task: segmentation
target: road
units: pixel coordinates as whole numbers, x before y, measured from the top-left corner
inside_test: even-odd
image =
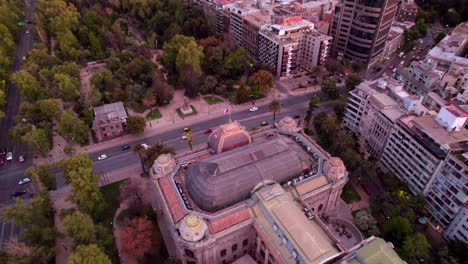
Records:
[[[19,90],[14,84],[8,83],[7,87],[8,91],[6,104],[5,107],[5,118],[1,121],[0,128],[0,147],[5,148],[13,153],[13,161],[7,161],[5,165],[1,168],[2,173],[14,172],[19,169],[29,167],[32,163],[32,156],[30,153],[30,148],[25,144],[15,145],[8,140],[8,132],[15,124],[14,118],[18,115],[21,102],[21,98]],[[17,71],[21,69],[21,63],[22,59],[33,46],[33,36],[31,24],[26,24],[25,26],[20,28],[13,64],[13,71]],[[34,2],[33,1],[25,2],[25,20],[30,20]],[[21,163],[18,160],[19,156],[24,154],[26,158],[25,162]]]

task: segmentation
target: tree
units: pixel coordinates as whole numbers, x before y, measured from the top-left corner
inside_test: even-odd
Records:
[[[64,112],[61,117],[58,126],[58,133],[68,140],[68,141],[82,145],[88,143],[88,127],[84,124],[83,120],[80,119],[69,112]]]
[[[275,85],[274,84],[273,76],[269,71],[263,70],[259,70],[259,71],[252,75],[249,79],[249,84],[258,88],[260,93],[264,94],[266,92]]]
[[[345,81],[346,87],[351,90],[353,89],[363,81],[360,75],[353,73],[354,74],[349,74]]]
[[[315,81],[317,81],[317,79],[322,70],[320,66],[314,66],[316,67],[312,68],[312,71],[311,71],[314,76]]]
[[[155,96],[151,90],[147,90],[147,91],[142,99],[142,101],[143,105],[149,109],[150,109],[155,105],[157,101]]]
[[[159,143],[152,146],[145,151],[144,162],[144,164],[148,167],[150,167],[154,162],[157,158],[159,156],[162,154],[166,154],[171,153],[169,154],[175,155],[175,149],[171,147],[169,147],[160,143]]]
[[[129,208],[135,211],[141,211],[146,203],[148,202],[146,196],[149,190],[148,185],[140,178],[134,177],[130,177],[125,184],[120,185],[120,197],[121,201],[128,201],[129,205]]]
[[[71,189],[73,193],[67,198],[76,203],[78,208],[83,212],[94,216],[98,214],[103,207],[104,201],[102,194],[99,189],[98,183],[99,177],[91,168],[79,168],[69,172],[71,181]]]
[[[146,149],[140,144],[135,144],[133,148],[133,152],[137,154],[140,160],[143,172],[146,173],[146,169],[144,165],[143,155],[146,153]]]
[[[52,169],[50,165],[46,163],[47,164],[43,164],[35,166],[36,167],[31,167],[26,171],[25,175],[38,181],[48,190],[55,190],[56,188],[56,176],[53,172],[52,174]]]
[[[69,255],[67,262],[67,264],[76,264],[91,263],[110,264],[112,263],[108,256],[106,256],[104,252],[95,244],[90,244],[88,245],[81,245],[77,246],[75,250]]]
[[[247,74],[253,67],[253,63],[254,63],[253,59],[249,56],[248,52],[243,48],[237,48],[236,50],[228,54],[225,58],[223,63],[224,73],[225,76],[231,78],[236,79],[242,76]]]
[[[406,218],[399,216],[390,219],[385,223],[384,227],[386,234],[392,238],[395,242],[401,243],[412,231],[412,227],[410,223]]]
[[[273,121],[277,120],[276,119],[276,113],[280,112],[281,110],[281,105],[280,101],[279,101],[275,99],[275,100],[272,101],[269,106],[269,111],[272,112],[273,112]]]
[[[356,61],[351,64],[351,67],[354,73],[358,73],[364,69],[365,67],[364,63],[360,61]]]
[[[122,246],[124,251],[131,255],[141,258],[149,251],[152,245],[153,237],[154,227],[153,223],[149,220],[143,217],[135,217],[129,226],[125,228],[122,234]]]
[[[18,86],[23,99],[29,102],[34,102],[40,99],[43,95],[43,91],[38,81],[28,72],[24,70],[21,70],[16,72],[11,75],[11,81]]]
[[[95,237],[94,223],[90,216],[86,214],[82,213],[78,211],[72,213],[67,215],[63,220],[63,224],[68,236],[72,238],[74,242],[75,246],[82,244],[88,244],[94,241]]]
[[[377,222],[375,219],[368,210],[359,210],[354,217],[354,221],[357,227],[362,231],[369,232],[373,234],[371,235],[377,235],[378,233]]]
[[[176,57],[176,68],[178,73],[181,74],[183,71],[184,67],[189,67],[193,72],[197,78],[202,75],[201,65],[201,61],[204,56],[203,52],[203,48],[197,44],[194,40],[190,40],[186,45],[181,46]]]
[[[336,84],[336,80],[333,78],[328,78],[324,80],[321,85],[321,90],[328,98],[333,99],[337,98],[338,94],[338,90]]]
[[[146,123],[145,118],[138,116],[131,116],[127,118],[127,128],[129,133],[132,134],[141,134],[144,130],[146,126]]]
[[[59,97],[63,99],[65,101],[74,101],[78,98],[79,94],[78,89],[78,80],[66,74],[60,73],[58,73],[54,75],[54,79],[57,84]]]
[[[35,103],[33,111],[36,113],[34,114],[40,114],[40,117],[34,118],[33,118],[35,122],[47,121],[50,122],[57,120],[61,115],[62,111],[61,106],[59,101],[54,99],[42,99],[44,100],[39,100]]]
[[[63,176],[65,179],[67,184],[72,182],[72,176],[71,172],[76,171],[80,168],[92,168],[94,164],[90,158],[89,158],[88,154],[83,152],[73,157],[68,158],[62,160],[57,163],[57,167],[62,170]]]
[[[312,96],[310,100],[308,105],[308,109],[304,118],[305,121],[307,126],[308,127],[314,111],[319,107],[318,104],[320,102],[320,98],[316,96]]]
[[[34,152],[40,154],[44,157],[45,157],[50,150],[51,148],[52,143],[48,134],[44,129],[38,128],[32,128],[32,130],[28,132],[22,137],[22,141],[27,143],[33,147]]]
[[[448,25],[452,27],[458,25],[462,20],[461,16],[460,15],[454,8],[450,8],[449,10],[448,8],[446,15],[442,17],[442,20]]]
[[[49,263],[55,255],[55,241],[57,234],[54,226],[53,209],[52,204],[48,192],[44,191],[38,193],[26,203],[22,199],[18,199],[16,204],[13,206],[5,208],[2,213],[2,217],[6,220],[22,227],[20,235],[27,246],[31,247],[34,261],[40,263]]]
[[[328,59],[325,63],[325,68],[333,75],[340,70],[341,66],[341,64],[336,60],[332,59]]]
[[[173,75],[180,72],[185,65],[189,65],[192,70],[197,74],[201,74],[201,59],[203,58],[203,54],[202,47],[197,45],[194,38],[186,36],[180,35],[175,35],[170,41],[166,42],[163,46],[163,50],[164,52],[162,58],[163,63],[170,74]]]
[[[205,77],[204,84],[205,88],[211,91],[212,96],[214,96],[215,89],[218,83],[217,79],[213,76],[210,75]]]
[[[239,87],[236,92],[236,101],[239,105],[240,104],[244,103],[250,100],[250,95],[249,90],[248,90],[246,85],[245,82],[241,82]]]
[[[444,37],[445,39],[446,34],[443,32],[439,32],[434,38],[434,43],[439,43]]]
[[[406,238],[403,244],[402,250],[404,257],[410,264],[413,263],[420,263],[419,260],[420,258],[424,259],[428,257],[429,253],[430,245],[426,239],[426,237],[421,233],[417,233],[413,235]]]
[[[161,106],[169,104],[172,101],[174,93],[174,89],[167,83],[161,71],[154,69],[152,75],[152,91],[155,96],[156,100],[156,104]]]

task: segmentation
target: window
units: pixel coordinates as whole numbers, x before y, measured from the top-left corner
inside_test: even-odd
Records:
[[[235,243],[232,247],[232,250],[233,252],[237,250],[238,249],[238,245],[236,244]]]
[[[195,258],[194,252],[193,251],[188,249],[184,249],[184,252],[186,256],[193,258]]]
[[[246,247],[248,244],[248,239],[244,239],[246,240],[243,240],[242,245],[244,247]]]
[[[222,249],[224,250],[221,250],[220,255],[222,257],[226,256],[226,249]]]

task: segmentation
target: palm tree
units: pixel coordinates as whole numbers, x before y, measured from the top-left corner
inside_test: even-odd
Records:
[[[321,72],[321,67],[319,66],[315,66],[312,70],[313,75],[314,73],[315,81],[317,81],[317,78],[318,76]]]
[[[133,146],[133,152],[137,154],[139,157],[141,164],[143,172],[146,173],[146,170],[144,165],[143,156],[146,152],[146,150],[141,144],[137,144]]]
[[[276,117],[276,113],[281,111],[281,105],[280,101],[279,101],[275,99],[275,100],[272,101],[269,106],[269,109],[272,113],[273,111],[273,121],[275,121]]]

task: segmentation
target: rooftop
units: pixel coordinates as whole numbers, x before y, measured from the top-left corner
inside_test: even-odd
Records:
[[[122,102],[117,102],[115,103],[107,104],[100,106],[94,108],[94,115],[95,117],[93,123],[93,129],[97,129],[101,124],[105,124],[117,121],[120,121],[127,118],[127,114],[124,107]]]
[[[369,264],[402,264],[407,263],[402,260],[394,250],[392,244],[386,242],[380,238],[373,238],[373,240],[366,244],[361,247],[354,252],[349,255],[347,262],[349,264],[360,264],[364,263]]]

